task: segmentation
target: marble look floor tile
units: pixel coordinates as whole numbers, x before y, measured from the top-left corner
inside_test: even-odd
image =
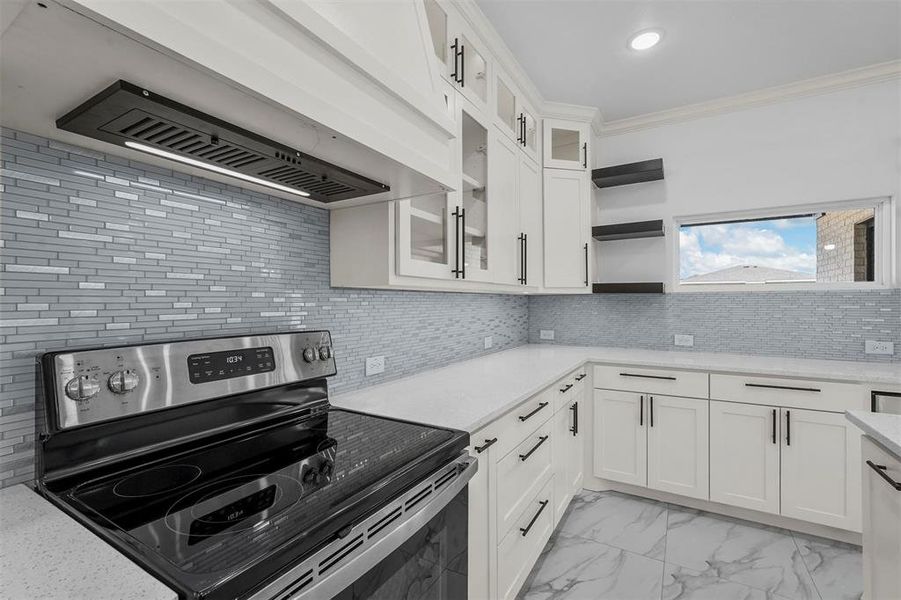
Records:
[[[755,525],[748,522],[670,506],[668,514],[665,561],[696,571],[706,576],[728,580],[794,600],[817,600],[819,596],[798,548],[789,532],[776,528]]]
[[[840,542],[797,533],[793,533],[805,564],[813,579],[819,593],[823,600],[859,600],[863,594],[863,580],[862,551],[860,547]]]
[[[661,600],[782,600],[778,596],[746,585],[668,563],[664,567],[664,573]]]
[[[660,600],[663,566],[662,562],[588,539],[561,534],[557,536],[551,549],[541,558],[528,582],[528,586],[520,596],[521,600],[580,600],[589,599],[634,600]]]
[[[585,491],[575,497],[559,528],[562,533],[569,535],[577,535],[650,557],[662,560],[664,555],[664,543],[666,534],[667,508],[664,503],[634,497],[614,492],[589,492]]]

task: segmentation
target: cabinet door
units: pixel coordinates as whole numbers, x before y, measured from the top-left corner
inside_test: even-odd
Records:
[[[768,406],[716,401],[710,401],[710,500],[722,503],[777,514],[779,513],[779,458],[780,452],[779,409]]]
[[[842,414],[798,409],[781,409],[782,431],[781,466],[781,515],[853,531],[861,531],[860,433]]]
[[[517,188],[518,192],[519,234],[524,236],[520,243],[523,247],[520,252],[517,281],[523,285],[537,287],[542,282],[542,273],[541,200],[541,178],[540,169],[537,164],[524,155],[520,155],[518,162],[518,175]]]
[[[865,436],[863,440],[863,541],[864,597],[873,600],[901,598],[901,502],[901,490],[897,490],[881,475],[879,470],[895,482],[901,482],[901,461]]]
[[[578,412],[581,398],[573,396],[569,402],[555,414],[553,428],[554,448],[554,508],[555,523],[559,522],[574,495],[581,489],[583,476],[583,464],[584,460],[581,443],[585,436],[579,431]]]
[[[459,250],[459,256],[454,256],[454,273],[456,277],[469,280],[490,281],[490,255],[493,251],[493,240],[489,240],[490,218],[489,202],[495,190],[489,185],[488,176],[490,127],[480,112],[467,100],[458,95],[456,102],[458,137],[457,144],[460,156],[461,182],[458,191],[451,195],[457,199],[452,216],[454,220],[454,236],[460,241],[455,245]]]
[[[709,439],[708,422],[709,400],[653,395],[648,397],[648,456],[647,477],[650,488],[705,500],[709,498]]]
[[[544,169],[543,221],[544,225],[544,282],[545,288],[589,292],[589,251],[588,242],[590,227],[589,205],[590,201],[589,181],[586,173],[553,169]]]
[[[518,92],[515,88],[498,69],[495,78],[495,106],[494,115],[496,123],[505,136],[517,143],[521,142],[522,133],[519,120],[518,103]]]
[[[521,145],[525,153],[534,160],[538,161],[539,126],[535,110],[523,101],[518,102],[518,117],[521,123],[522,133]]]
[[[400,275],[444,279],[453,279],[451,262],[455,248],[452,237],[450,195],[446,193],[436,193],[397,201],[396,210],[397,226],[397,270]]]
[[[581,421],[580,410],[584,412],[586,400],[586,386],[581,386],[566,410],[568,441],[566,460],[567,490],[571,497],[581,491],[584,477],[584,455],[585,423]]]
[[[468,598],[489,598],[493,596],[491,566],[495,559],[496,538],[492,535],[493,529],[495,508],[490,500],[491,494],[490,476],[494,469],[493,447],[487,446],[480,453],[475,449],[488,440],[475,433],[472,438],[474,444],[469,449],[470,454],[479,460],[478,470],[468,484]]]
[[[544,164],[545,168],[568,169],[582,171],[590,171],[591,167],[589,138],[590,134],[590,125],[586,123],[578,123],[545,118],[544,123],[543,147]]]
[[[647,437],[645,397],[635,393],[604,390],[594,390],[594,435],[594,473],[597,477],[642,486],[647,486]]]
[[[489,108],[489,75],[490,61],[489,54],[474,32],[460,16],[452,13],[450,21],[450,34],[448,39],[447,58],[447,64],[450,80],[459,92],[476,105],[483,114],[489,115],[493,113]]]
[[[519,163],[520,153],[515,144],[494,127],[491,132],[488,155],[488,181],[491,188],[491,202],[489,206],[489,234],[492,244],[492,281],[513,286],[520,281],[522,250],[521,233],[519,219]]]

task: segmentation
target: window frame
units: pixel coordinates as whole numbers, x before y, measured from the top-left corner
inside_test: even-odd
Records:
[[[890,195],[872,198],[802,205],[783,206],[745,211],[733,211],[674,217],[670,247],[671,260],[670,271],[670,289],[677,293],[708,292],[758,292],[816,290],[864,290],[891,289],[895,283],[893,275],[898,267],[891,251],[895,246],[895,201]],[[733,220],[776,219],[810,213],[860,209],[873,208],[875,223],[874,229],[875,263],[874,281],[858,282],[811,282],[697,283],[681,283],[680,234],[682,226],[701,225]]]

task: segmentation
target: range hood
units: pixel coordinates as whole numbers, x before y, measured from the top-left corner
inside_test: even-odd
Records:
[[[389,186],[309,155],[128,82],[119,80],[56,120],[56,126],[60,129],[237,178],[243,180],[326,203],[356,198],[389,191]]]

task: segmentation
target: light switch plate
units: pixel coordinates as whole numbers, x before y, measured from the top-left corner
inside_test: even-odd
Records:
[[[540,339],[545,340],[555,340],[555,330],[540,330]]]
[[[865,343],[865,354],[886,355],[894,355],[894,342],[889,342],[866,340]]]
[[[370,357],[366,359],[365,374],[368,376],[379,374],[385,371],[385,356],[377,356],[375,357]]]
[[[488,349],[492,348],[493,344],[493,337],[491,336],[486,336],[484,339],[484,349]]]
[[[676,334],[674,336],[674,343],[676,346],[693,347],[694,343],[694,335]]]

